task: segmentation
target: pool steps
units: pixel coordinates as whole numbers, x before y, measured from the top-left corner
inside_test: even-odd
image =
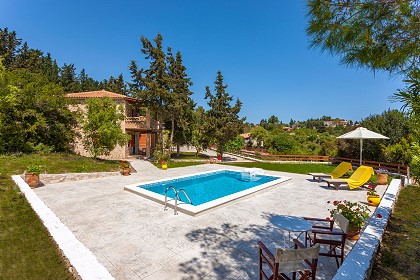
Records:
[[[167,204],[168,199],[167,194],[167,193],[169,190],[173,190],[175,195],[174,215],[178,215],[177,207],[178,203],[178,201],[182,201],[182,200],[179,195],[179,193],[183,193],[187,199],[189,203],[189,204],[193,205],[193,204],[187,193],[184,189],[179,189],[178,191],[172,186],[168,186],[165,191],[165,198],[164,209],[165,211],[168,209]]]

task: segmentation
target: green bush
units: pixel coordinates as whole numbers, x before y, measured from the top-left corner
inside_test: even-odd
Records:
[[[417,142],[412,145],[412,152],[413,154],[411,164],[410,166],[411,170],[411,174],[412,176],[415,180],[417,185],[420,185],[420,144]]]

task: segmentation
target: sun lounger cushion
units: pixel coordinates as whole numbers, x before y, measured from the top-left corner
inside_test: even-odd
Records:
[[[372,167],[368,166],[364,166],[362,165],[352,174],[350,178],[346,180],[351,190],[352,189],[353,189],[361,186],[367,182],[371,177],[374,173],[374,171]]]
[[[351,163],[345,162],[341,162],[330,174],[322,173],[307,173],[312,176],[313,176],[314,180],[318,177],[320,179],[317,181],[321,181],[321,178],[329,178],[336,179],[341,177],[348,171],[353,171]]]

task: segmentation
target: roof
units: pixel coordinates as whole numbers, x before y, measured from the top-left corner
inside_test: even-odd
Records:
[[[70,93],[66,94],[67,99],[68,98],[77,99],[96,98],[100,98],[109,97],[113,99],[121,99],[129,101],[140,101],[139,99],[133,98],[125,95],[119,94],[116,93],[103,90],[98,90],[100,91],[93,91],[74,93]]]

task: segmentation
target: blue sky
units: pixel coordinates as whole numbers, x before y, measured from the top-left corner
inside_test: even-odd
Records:
[[[122,74],[129,81],[129,61],[135,59],[141,67],[148,67],[140,51],[140,37],[143,35],[152,40],[159,31],[163,36],[165,46],[181,51],[188,74],[194,84],[191,89],[194,93],[193,97],[198,105],[205,105],[204,94],[206,85],[213,86],[217,71],[221,70],[229,87],[226,91],[243,102],[241,115],[247,117],[247,121],[255,123],[274,114],[284,122],[320,117],[325,115],[358,121],[372,114],[378,114],[389,108],[400,108],[400,104],[390,103],[389,98],[397,89],[404,87],[399,76],[390,76],[386,73],[350,68],[340,64],[339,58],[309,47],[309,37],[305,35],[306,19],[305,0],[281,1],[276,0],[250,1],[191,1],[163,1],[46,1],[1,0],[0,27],[16,31],[19,37],[28,42],[30,47],[51,53],[60,65],[73,62],[79,71],[84,67],[89,76],[99,80]]]

